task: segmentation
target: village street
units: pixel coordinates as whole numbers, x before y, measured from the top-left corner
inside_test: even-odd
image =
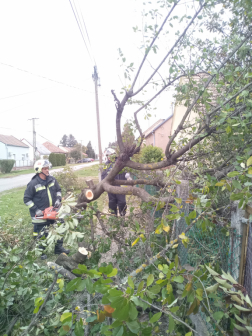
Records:
[[[31,179],[34,175],[34,173],[32,173],[30,174],[22,175],[11,178],[1,178],[0,181],[0,192],[1,192],[15,188],[21,187],[27,185]],[[77,166],[72,166],[73,171],[74,170],[77,170],[97,164],[97,163],[95,160],[94,162],[76,165]],[[58,172],[63,170],[63,168],[58,168],[60,169],[54,169],[50,171],[50,174],[53,175],[53,173]]]

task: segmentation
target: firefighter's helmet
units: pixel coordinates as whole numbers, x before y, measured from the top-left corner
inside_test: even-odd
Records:
[[[49,169],[50,167],[50,162],[47,160],[41,159],[43,160],[39,160],[35,162],[34,167],[35,173],[38,174],[42,172],[42,168],[48,167]]]

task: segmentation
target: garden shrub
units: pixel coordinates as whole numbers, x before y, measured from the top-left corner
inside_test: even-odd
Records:
[[[52,164],[53,167],[60,166],[65,166],[66,164],[66,159],[65,154],[61,154],[51,153],[49,156],[49,160]]]
[[[0,160],[0,171],[3,173],[10,173],[15,163],[15,160],[10,160],[6,159],[4,160]]]
[[[141,150],[140,162],[143,163],[148,163],[159,162],[163,159],[164,155],[164,154],[161,148],[150,145],[145,147]]]

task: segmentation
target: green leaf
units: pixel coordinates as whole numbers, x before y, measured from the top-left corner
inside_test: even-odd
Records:
[[[135,305],[131,302],[129,304],[129,317],[131,320],[135,320],[137,318],[138,314],[138,312]]]
[[[122,326],[120,326],[118,327],[113,330],[113,334],[111,335],[116,336],[122,336],[124,331],[124,327]]]
[[[170,314],[169,317],[169,324],[168,329],[170,333],[172,333],[175,327],[175,323],[173,318]]]
[[[183,283],[184,279],[183,276],[179,275],[179,276],[172,277],[174,278],[172,280],[178,283]]]
[[[123,292],[114,288],[110,290],[109,291],[109,295],[113,297],[122,296],[123,294]]]
[[[158,204],[156,211],[160,210],[161,209],[165,206],[165,202],[161,202],[161,200]]]
[[[242,190],[242,187],[239,181],[235,180],[233,180],[232,183],[234,187],[240,190]]]
[[[229,124],[226,129],[226,133],[229,134],[232,132],[232,129]]]
[[[151,285],[152,284],[154,280],[154,276],[151,274],[150,274],[147,279],[147,287]]]
[[[132,321],[130,322],[126,322],[127,327],[129,328],[132,333],[137,334],[140,328],[140,326],[137,321]]]
[[[240,174],[238,171],[234,171],[229,173],[226,175],[229,177],[234,177]]]
[[[86,320],[86,322],[90,323],[88,322],[92,322],[96,320],[97,320],[97,316],[96,315],[94,316],[89,316]]]
[[[150,323],[154,323],[160,319],[162,315],[162,312],[160,312],[155,314],[154,314],[150,320],[149,321]]]
[[[86,287],[86,281],[85,280],[81,280],[81,282],[77,284],[76,291],[83,291]]]
[[[67,313],[63,313],[61,316],[60,321],[62,322],[73,315],[72,314],[71,312],[65,312]]]
[[[128,279],[128,283],[130,287],[134,290],[134,283],[131,276],[129,276]]]
[[[190,212],[188,216],[189,219],[193,219],[196,218],[196,211],[195,210],[191,212]]]
[[[222,319],[223,315],[224,317],[224,312],[220,311],[218,311],[214,313],[213,316],[217,321]]]
[[[241,193],[232,193],[230,197],[230,200],[241,200],[239,199],[243,198],[243,194]]]
[[[149,289],[149,291],[155,294],[159,293],[161,288],[159,285],[155,285]]]
[[[74,332],[76,336],[82,336],[84,335],[84,331],[82,319],[79,319],[81,320],[76,322]]]
[[[182,199],[180,198],[174,198],[177,203],[180,204],[182,203]]]
[[[180,214],[171,214],[166,217],[170,220],[180,219],[178,218],[180,218]]]
[[[86,280],[86,288],[90,294],[91,293],[93,292],[93,284],[89,276]]]
[[[119,320],[124,321],[128,319],[129,313],[129,307],[130,309],[129,302],[128,304],[126,300],[125,303],[126,301],[126,305],[122,306],[120,309],[116,309],[114,313],[112,314],[113,318],[117,318]]]
[[[107,277],[112,277],[116,275],[118,271],[116,268],[113,268],[112,272],[108,274],[107,273]]]
[[[144,281],[141,281],[139,284],[137,291],[137,293],[140,293],[144,286]]]
[[[76,278],[72,280],[67,284],[66,288],[66,292],[68,292],[72,291],[76,289],[79,284],[80,286],[81,280],[81,278]]]
[[[252,165],[252,155],[247,161],[247,166],[248,166]]]
[[[186,336],[192,336],[192,332],[189,332],[184,335]]]

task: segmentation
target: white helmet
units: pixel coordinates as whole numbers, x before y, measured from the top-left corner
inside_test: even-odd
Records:
[[[35,173],[37,174],[42,172],[42,168],[48,167],[49,169],[50,167],[50,162],[47,160],[41,159],[43,160],[39,160],[35,162],[34,167]]]

